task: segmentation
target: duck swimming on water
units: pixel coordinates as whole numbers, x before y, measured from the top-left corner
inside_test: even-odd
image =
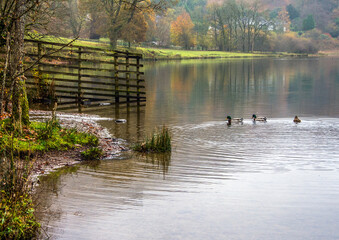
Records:
[[[231,116],[227,116],[226,118],[227,122],[228,120],[227,125],[231,125],[232,121],[236,122],[237,123],[242,123],[243,122],[243,118],[236,118],[232,119]]]
[[[295,116],[294,120],[292,121],[295,123],[300,123],[302,121],[297,117],[299,116]]]
[[[252,118],[254,122],[259,121],[266,122],[267,120],[267,118],[265,117],[257,117],[255,113],[254,115],[253,113]]]

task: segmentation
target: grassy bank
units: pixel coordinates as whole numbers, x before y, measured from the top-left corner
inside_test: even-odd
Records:
[[[186,50],[163,48],[139,47],[134,47],[130,48],[119,46],[117,50],[124,51],[129,51],[138,53],[142,54],[145,60],[170,60],[193,59],[202,59],[225,58],[247,58],[270,57],[288,57],[303,56],[307,56],[306,54],[286,53],[281,52],[277,53],[259,52],[249,53],[235,52],[213,51]],[[104,50],[110,49],[109,40],[104,38],[96,41],[87,39],[78,39],[72,43],[73,46],[86,47],[91,47],[100,48]],[[46,36],[41,39],[43,41],[57,43],[69,43],[72,39],[62,38],[58,38],[50,36]]]
[[[24,127],[22,132],[16,131],[14,130],[10,119],[6,119],[1,121],[0,122],[0,154],[3,154],[8,148],[12,148],[15,156],[23,157],[36,154],[36,153],[54,150],[67,150],[79,146],[87,145],[94,146],[98,146],[98,138],[90,134],[79,132],[73,129],[62,129],[60,125],[57,121],[36,122],[32,122],[29,127]]]
[[[209,51],[187,50],[164,49],[152,48],[143,48],[141,47],[134,49],[138,52],[143,54],[145,60],[170,60],[193,59],[202,59],[225,58],[248,58],[271,57],[284,57],[288,56],[292,57],[297,56],[307,56],[305,55],[289,53],[261,53],[257,52],[253,53],[229,52],[217,51]]]

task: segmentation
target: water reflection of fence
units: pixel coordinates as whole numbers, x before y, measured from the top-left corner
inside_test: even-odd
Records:
[[[84,105],[89,106],[93,106],[113,104],[135,104],[139,106],[146,100],[143,82],[142,76],[144,73],[140,71],[143,66],[140,62],[143,55],[128,52],[104,50],[99,48],[91,47],[66,46],[60,43],[53,43],[31,40],[26,40],[27,62],[33,62],[38,61],[36,69],[49,82],[54,84],[56,96],[58,100],[58,106],[62,105],[66,106],[72,104],[76,104],[80,107]],[[39,87],[37,78],[32,72],[26,74],[28,88],[35,89]]]

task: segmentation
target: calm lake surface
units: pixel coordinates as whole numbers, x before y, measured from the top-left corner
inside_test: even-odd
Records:
[[[168,239],[172,240],[187,239],[271,239],[339,239],[339,58],[303,59],[208,60],[147,64],[144,69],[147,82],[147,104],[139,112],[135,109],[116,111],[110,108],[99,109],[88,111],[103,117],[128,119],[126,124],[117,124],[112,121],[101,121],[102,125],[106,127],[125,144],[140,141],[156,127],[164,124],[170,128],[173,134],[173,152],[168,155],[135,155],[127,152],[114,159],[70,168],[44,179],[39,190],[40,218],[52,239]],[[244,123],[227,126],[225,120],[226,115],[245,118]],[[268,117],[268,123],[253,123],[250,118],[253,113]],[[297,125],[292,122],[296,114],[303,121]]]

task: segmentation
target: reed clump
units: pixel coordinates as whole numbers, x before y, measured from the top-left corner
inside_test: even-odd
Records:
[[[146,137],[146,139],[144,142],[135,144],[132,148],[136,151],[141,152],[146,152],[161,153],[170,152],[171,150],[171,138],[172,138],[171,134],[169,130],[166,126],[164,126],[160,129],[156,129],[156,131],[150,136],[152,137]]]

